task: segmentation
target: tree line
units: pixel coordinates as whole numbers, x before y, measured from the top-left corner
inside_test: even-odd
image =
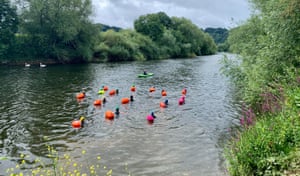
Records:
[[[300,102],[300,77],[299,73],[300,61],[300,0],[250,0],[254,12],[251,17],[243,24],[235,28],[230,30],[228,40],[230,51],[238,54],[237,59],[233,59],[225,58],[223,62],[224,66],[223,71],[226,75],[230,76],[237,87],[236,92],[243,100],[244,104],[241,110],[242,115],[240,122],[242,127],[241,132],[236,135],[228,145],[226,155],[228,162],[229,173],[232,175],[299,175],[300,154],[300,122],[299,118]]]
[[[92,12],[91,0],[55,0],[51,1],[39,0],[18,0],[14,1],[6,0],[2,0],[0,7],[0,16],[2,20],[0,28],[0,61],[16,61],[50,59],[58,63],[91,62],[108,61],[112,62],[117,61],[148,60],[154,59],[194,57],[194,56],[214,54],[217,49],[216,45],[212,37],[194,24],[189,20],[185,18],[170,17],[163,12],[144,15],[134,21],[134,29],[123,29],[115,27],[109,27],[105,25],[92,23],[90,19]]]
[[[217,50],[221,52],[228,52],[230,47],[228,42],[227,40],[229,33],[230,30],[229,30],[225,28],[213,28],[209,27],[203,30],[212,36],[214,40],[217,45]]]

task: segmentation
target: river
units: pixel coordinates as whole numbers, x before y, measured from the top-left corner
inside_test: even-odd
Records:
[[[95,63],[80,65],[50,65],[44,68],[33,65],[28,68],[17,66],[0,66],[0,73],[1,86],[0,91],[0,157],[8,158],[0,161],[0,175],[6,175],[6,168],[15,167],[20,160],[20,154],[26,154],[26,164],[24,172],[33,166],[33,161],[37,158],[43,159],[46,163],[51,161],[47,158],[47,145],[52,145],[61,156],[67,153],[75,161],[84,165],[98,162],[95,156],[101,156],[101,167],[98,171],[99,175],[104,174],[107,170],[112,169],[113,175],[162,176],[170,175],[175,176],[220,176],[227,175],[223,155],[223,147],[232,126],[238,124],[238,104],[235,100],[233,87],[229,82],[220,72],[222,54],[203,56],[190,59],[172,59],[156,61],[116,63]],[[95,107],[92,102],[100,97],[97,91],[103,86],[107,86],[111,89],[118,89],[120,94],[113,96],[106,96],[107,103],[101,107]],[[80,129],[72,129],[71,124],[72,120],[81,116],[85,116],[87,120],[85,127]],[[112,121],[105,120],[104,115],[106,110],[114,110],[118,106],[122,113]],[[178,105],[178,100],[181,96],[181,91],[184,87],[188,88],[184,105]],[[157,117],[152,125],[147,123],[146,116],[153,111]],[[130,96],[134,95],[134,101],[125,105],[121,105],[121,98]],[[154,73],[153,77],[143,78],[136,77],[145,70]],[[76,96],[83,88],[87,95],[83,100],[77,101]],[[168,108],[162,109],[158,104],[166,99],[170,102]],[[167,91],[167,97],[162,97],[160,93],[163,88]],[[155,86],[156,91],[152,93],[148,91],[151,86]],[[130,87],[134,84],[137,92],[131,92]]]

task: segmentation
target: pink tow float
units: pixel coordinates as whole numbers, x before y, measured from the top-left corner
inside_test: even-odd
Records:
[[[183,95],[178,101],[179,106],[180,105],[183,105],[185,102],[185,97]]]
[[[147,115],[146,120],[147,118],[148,123],[152,124],[154,121],[154,120],[156,117],[152,111],[150,115]]]

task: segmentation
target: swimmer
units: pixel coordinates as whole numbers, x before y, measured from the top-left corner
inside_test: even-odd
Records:
[[[132,94],[130,97],[130,101],[134,101],[133,96]]]

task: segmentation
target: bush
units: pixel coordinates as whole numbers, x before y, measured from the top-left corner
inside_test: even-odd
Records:
[[[299,166],[295,165],[295,163],[299,163],[300,159],[295,156],[299,156],[300,130],[300,119],[298,113],[299,109],[295,108],[298,101],[298,96],[300,92],[300,88],[299,90],[287,91],[286,95],[286,99],[284,106],[284,110],[276,114],[278,115],[270,114],[260,115],[260,119],[257,120],[255,126],[247,126],[242,133],[239,133],[237,137],[232,140],[226,150],[226,157],[229,163],[229,171],[231,175],[275,175],[282,174],[289,171],[299,172]]]

